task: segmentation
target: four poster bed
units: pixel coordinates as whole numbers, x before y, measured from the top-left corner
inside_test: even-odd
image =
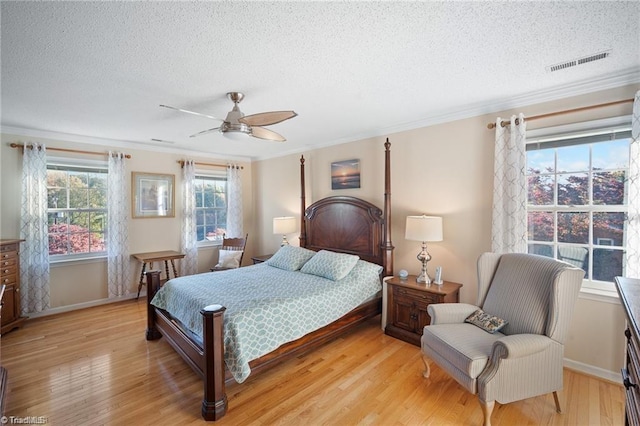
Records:
[[[204,397],[202,403],[202,415],[205,420],[219,420],[227,411],[226,382],[242,382],[250,373],[255,374],[292,357],[299,355],[323,344],[368,319],[382,313],[381,277],[393,274],[393,247],[391,242],[390,209],[390,144],[387,138],[385,145],[385,173],[384,206],[382,210],[367,201],[347,196],[334,196],[319,200],[307,208],[305,204],[304,157],[300,160],[301,186],[301,224],[300,247],[282,248],[267,262],[234,270],[193,275],[170,280],[161,287],[159,271],[147,272],[148,323],[146,333],[147,340],[164,338],[204,380]],[[277,310],[282,310],[283,304],[299,305],[301,315],[283,320],[283,327],[270,330],[280,319],[270,318],[269,303],[278,305]],[[191,298],[197,308],[183,309],[177,307],[179,301]],[[332,292],[328,302],[318,299],[320,289],[325,287]],[[316,321],[311,332],[299,330],[299,323]],[[243,332],[259,335],[259,342],[248,343]],[[206,286],[216,287],[216,296],[203,295]],[[253,299],[253,295],[265,290],[264,299]],[[338,259],[327,271],[325,260]],[[300,260],[300,256],[307,257],[291,268],[291,259]],[[288,336],[284,343],[270,341]],[[293,257],[283,257],[282,253],[293,253]],[[212,280],[225,281],[219,284],[212,284]],[[335,311],[330,319],[328,311]],[[240,293],[242,301],[235,300]],[[346,302],[352,295],[355,300]],[[314,267],[324,271],[319,274]]]

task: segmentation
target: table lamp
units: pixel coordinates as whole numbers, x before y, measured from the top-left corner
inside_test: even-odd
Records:
[[[280,246],[289,245],[286,235],[292,233],[296,231],[296,221],[294,217],[275,217],[273,220],[273,234],[283,234],[283,239]]]
[[[431,256],[427,251],[427,242],[442,241],[443,237],[442,224],[442,218],[440,217],[422,215],[420,216],[407,216],[406,221],[406,228],[405,239],[409,240],[422,242],[422,249],[417,256],[422,265],[421,272],[416,281],[419,283],[424,283],[428,285],[432,283],[427,271],[427,263],[431,260]]]

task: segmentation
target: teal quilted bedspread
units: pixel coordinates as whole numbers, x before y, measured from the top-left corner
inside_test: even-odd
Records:
[[[381,267],[359,260],[351,272],[343,279],[336,281],[297,271],[287,271],[270,266],[264,263],[228,271],[213,272],[175,278],[165,283],[152,300],[152,304],[168,312],[196,335],[202,338],[202,317],[199,310],[208,305],[217,304],[226,307],[224,318],[224,344],[225,362],[237,383],[243,382],[250,374],[249,362],[277,348],[284,343],[297,339],[334,321],[376,294],[381,288],[380,275]]]

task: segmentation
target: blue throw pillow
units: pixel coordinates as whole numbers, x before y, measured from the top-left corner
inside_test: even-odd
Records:
[[[265,263],[271,266],[281,269],[291,271],[297,271],[310,259],[317,253],[305,248],[287,245],[283,246],[269,259]]]
[[[315,275],[336,281],[345,277],[354,267],[359,259],[359,256],[333,252],[325,250],[321,250],[301,268],[301,272]]]

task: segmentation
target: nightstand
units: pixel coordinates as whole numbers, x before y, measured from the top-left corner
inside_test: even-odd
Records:
[[[431,320],[427,310],[427,305],[435,303],[459,303],[459,290],[463,284],[445,281],[440,286],[432,283],[429,287],[423,283],[416,283],[416,275],[409,275],[405,280],[395,276],[387,281],[387,324],[385,328],[386,334],[419,346],[424,326],[429,325]]]
[[[272,254],[269,254],[265,255],[252,257],[252,260],[254,265],[257,264],[262,263],[269,259],[274,255]]]

